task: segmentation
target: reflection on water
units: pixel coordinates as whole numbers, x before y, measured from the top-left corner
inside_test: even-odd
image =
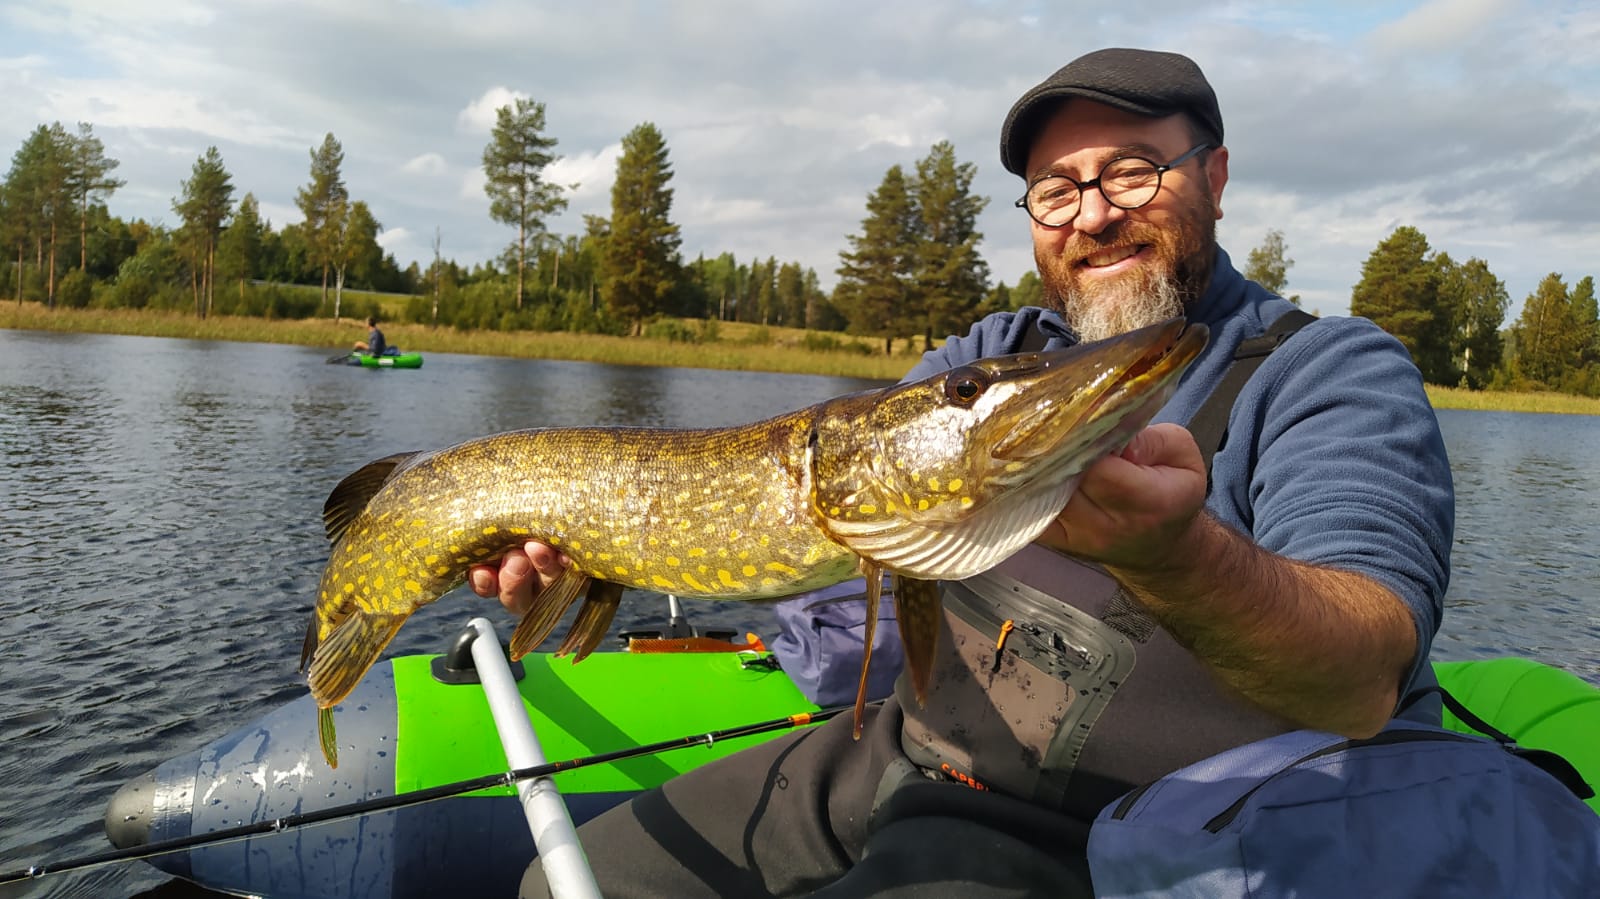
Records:
[[[1436,643],[1436,654],[1445,658],[1471,658],[1507,654],[1529,655],[1567,667],[1593,682],[1600,683],[1600,599],[1600,462],[1590,449],[1600,444],[1600,417],[1468,412],[1444,410],[1439,416],[1450,451],[1458,498],[1456,539],[1444,627]]]
[[[305,690],[294,668],[326,546],[319,513],[331,485],[366,461],[399,451],[436,448],[492,432],[529,427],[584,425],[707,427],[747,423],[872,384],[846,379],[433,355],[419,371],[372,370],[324,363],[327,349],[0,330],[0,643],[8,649],[0,697],[0,858],[7,867],[104,849],[100,814],[116,787],[160,762],[216,738]],[[1600,468],[1588,448],[1600,445],[1600,418],[1442,412],[1459,498],[1455,569],[1438,653],[1447,659],[1520,653],[1560,664],[1600,684],[1600,609],[1597,605]],[[460,592],[423,610],[401,632],[392,652],[436,651],[439,637],[486,608],[508,635],[512,622],[493,605]],[[129,896],[166,879],[144,865],[128,864],[42,882],[31,896]],[[758,605],[690,606],[698,621],[772,635],[771,615]],[[618,628],[658,624],[665,611],[659,599],[634,595],[625,601]]]

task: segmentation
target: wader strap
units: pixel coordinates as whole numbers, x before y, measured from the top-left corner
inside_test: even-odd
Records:
[[[1296,308],[1279,317],[1267,330],[1263,336],[1242,341],[1236,350],[1231,364],[1206,401],[1188,423],[1188,428],[1199,446],[1208,475],[1207,494],[1211,489],[1210,472],[1213,458],[1225,441],[1230,414],[1235,401],[1246,383],[1269,354],[1301,328],[1316,320],[1315,316]]]
[[[1015,351],[1017,353],[1038,352],[1043,350],[1050,338],[1040,329],[1037,318],[1034,323],[1027,329],[1019,346]]]

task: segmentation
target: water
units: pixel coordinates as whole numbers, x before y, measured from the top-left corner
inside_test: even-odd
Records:
[[[295,668],[326,546],[319,513],[330,486],[366,460],[514,428],[571,425],[721,426],[752,421],[874,383],[836,378],[610,366],[431,354],[420,371],[379,371],[323,364],[329,350],[235,343],[0,331],[0,716],[0,870],[104,850],[101,818],[106,800],[127,780],[252,720],[305,691]],[[1600,464],[1587,448],[1600,446],[1600,418],[1445,412],[1440,415],[1457,475],[1459,520],[1450,606],[1436,652],[1443,659],[1523,654],[1558,664],[1600,685],[1600,503]],[[201,895],[139,863],[126,863],[34,883],[28,896],[176,897]],[[393,653],[431,652],[472,614],[487,614],[507,637],[514,622],[494,603],[461,591],[419,613],[399,634]],[[697,621],[773,635],[771,620],[758,605],[689,606]],[[660,623],[665,605],[640,595],[625,601],[618,628]]]

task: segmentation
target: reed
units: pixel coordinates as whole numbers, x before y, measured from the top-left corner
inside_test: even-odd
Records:
[[[1457,409],[1481,411],[1499,411],[1556,414],[1600,415],[1600,398],[1596,398],[1549,392],[1474,391],[1460,388],[1428,386],[1427,392],[1434,407],[1440,409]]]
[[[381,325],[390,343],[410,351],[569,360],[614,364],[704,368],[806,374],[884,380],[898,380],[921,356],[902,340],[896,341],[893,355],[882,354],[882,342],[839,337],[839,350],[822,351],[805,348],[805,330],[718,322],[719,339],[694,343],[668,339],[546,332],[471,331],[386,321]],[[37,302],[0,302],[0,328],[323,346],[335,352],[366,336],[365,323],[356,319],[275,320],[215,315],[202,320],[186,313],[150,310],[46,308]],[[698,332],[700,323],[689,321],[678,333]]]

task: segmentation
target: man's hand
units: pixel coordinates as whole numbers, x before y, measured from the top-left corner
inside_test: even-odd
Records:
[[[1205,503],[1206,474],[1201,454],[1191,433],[1177,424],[1157,424],[1139,432],[1122,452],[1100,460],[1085,470],[1075,493],[1053,526],[1040,539],[1044,544],[1078,557],[1118,568],[1134,570],[1165,567],[1173,549],[1196,522]]]
[[[558,578],[570,564],[570,559],[544,543],[530,540],[522,546],[511,549],[496,563],[471,566],[467,580],[474,592],[483,597],[498,597],[505,608],[514,614],[523,615],[531,606],[534,598]]]

